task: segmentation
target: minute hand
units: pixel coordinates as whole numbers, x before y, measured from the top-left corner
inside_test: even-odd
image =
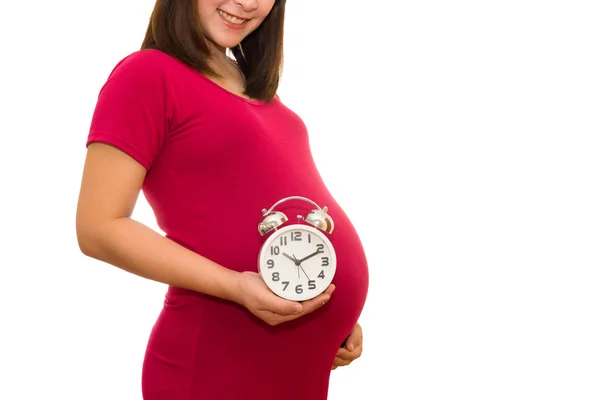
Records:
[[[322,250],[318,250],[313,253],[299,260],[298,259],[298,264],[299,264],[316,255],[319,254],[323,253],[323,251]]]

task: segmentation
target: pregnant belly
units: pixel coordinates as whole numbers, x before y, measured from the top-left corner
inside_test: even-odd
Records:
[[[258,335],[252,339],[260,341],[261,334],[267,335],[268,340],[284,342],[289,339],[288,335],[303,337],[309,342],[313,340],[319,342],[322,349],[334,354],[357,322],[366,301],[369,279],[367,260],[362,244],[356,231],[349,219],[333,199],[329,199],[330,213],[335,216],[335,229],[328,237],[335,249],[337,261],[336,272],[332,282],[337,287],[331,299],[326,305],[313,313],[276,327],[270,327],[240,306],[182,289],[170,288],[171,295],[185,294],[189,301],[194,304],[193,308],[218,317],[218,324],[214,319],[210,324],[212,331],[242,329]],[[178,240],[172,235],[167,235],[173,240],[220,264],[239,271],[257,271],[256,260],[264,238],[257,237],[256,224],[248,221],[236,225],[236,229],[223,228],[218,224],[210,224],[216,228],[209,232],[212,236],[197,235],[195,241]],[[306,214],[306,209],[286,209],[282,207],[287,215]],[[256,241],[248,245],[247,237],[256,236]],[[204,229],[197,229],[200,234],[209,231]]]

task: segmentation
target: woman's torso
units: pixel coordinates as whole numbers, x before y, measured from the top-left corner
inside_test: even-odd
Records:
[[[239,271],[257,271],[258,252],[265,239],[259,235],[257,227],[262,218],[261,211],[283,198],[296,195],[311,199],[321,207],[326,206],[335,223],[335,231],[328,236],[336,251],[338,264],[334,281],[337,290],[326,305],[312,314],[276,327],[269,327],[238,305],[180,288],[169,287],[164,307],[150,338],[145,366],[144,390],[149,400],[152,393],[164,393],[189,384],[191,392],[198,391],[207,399],[234,400],[242,393],[249,400],[262,393],[261,399],[325,399],[330,369],[337,349],[357,321],[365,303],[368,286],[367,261],[358,235],[348,217],[329,192],[316,167],[310,151],[308,133],[302,120],[277,98],[268,104],[246,99],[227,91],[197,72],[161,52],[169,80],[169,90],[173,103],[172,118],[169,122],[169,133],[144,183],[144,193],[156,216],[158,224],[167,237],[191,250],[228,268]],[[278,207],[293,221],[297,215],[306,215],[313,207],[303,202],[287,202]],[[156,376],[171,376],[182,381],[169,383]]]

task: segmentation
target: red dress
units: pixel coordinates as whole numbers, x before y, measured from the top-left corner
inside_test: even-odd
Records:
[[[288,196],[304,196],[327,208],[335,224],[335,231],[328,237],[336,249],[338,265],[334,281],[336,291],[325,307],[294,321],[271,327],[237,304],[181,288],[168,287],[163,308],[150,334],[143,366],[142,389],[145,400],[325,400],[327,396],[331,367],[338,349],[360,317],[367,295],[368,283],[367,262],[360,239],[347,216],[331,195],[318,172],[311,154],[307,130],[302,120],[277,98],[271,103],[249,100],[225,90],[196,71],[157,49],[133,52],[119,62],[100,91],[87,142],[109,143],[130,155],[149,170],[143,186],[144,194],[155,214],[158,225],[171,240],[228,268],[238,271],[257,270],[257,256],[265,238],[258,235],[257,227],[262,217],[261,210]],[[298,214],[306,215],[313,207],[307,203],[291,201],[277,207],[293,221]]]

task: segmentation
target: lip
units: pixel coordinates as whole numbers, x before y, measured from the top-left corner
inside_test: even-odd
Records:
[[[248,21],[250,18],[245,18],[232,13],[226,11],[221,9],[217,9],[227,14],[237,18],[240,19],[245,20],[245,22],[244,23]]]
[[[231,22],[226,19],[219,13],[217,13],[223,22],[229,29],[236,30],[241,30],[245,29],[246,24],[249,20],[245,20],[242,24],[236,24]],[[237,18],[244,19],[231,14],[219,9],[219,11],[221,11],[233,16]]]

